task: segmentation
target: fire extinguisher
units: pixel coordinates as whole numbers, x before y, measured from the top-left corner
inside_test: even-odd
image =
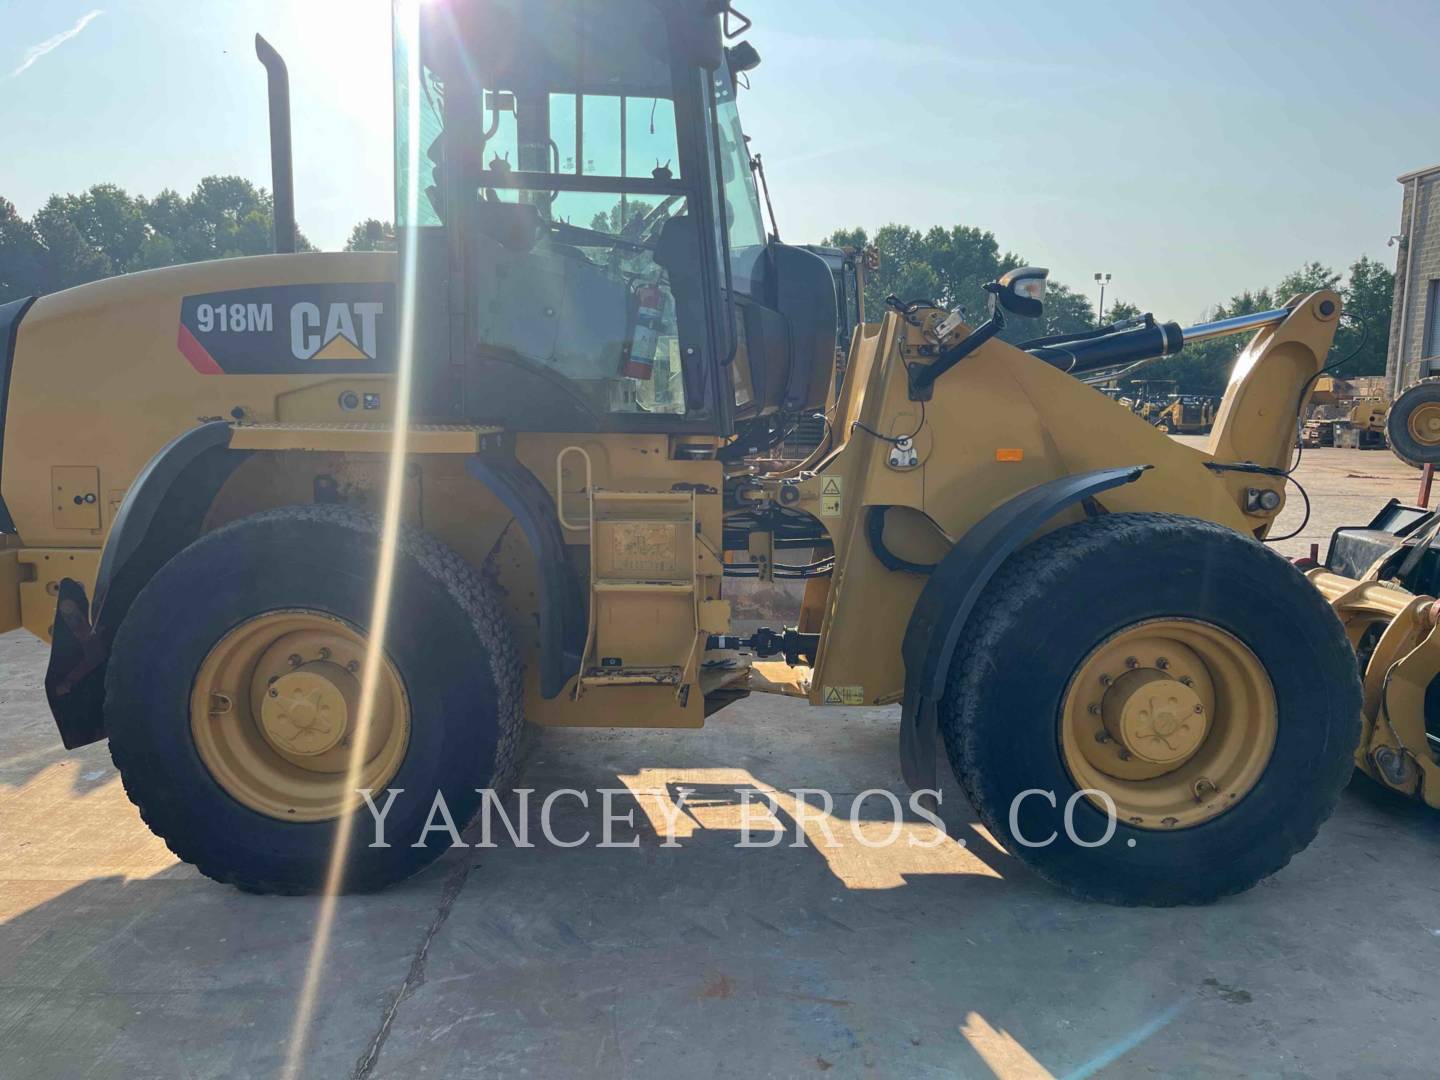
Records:
[[[623,376],[646,381],[651,378],[663,327],[666,299],[665,292],[658,283],[649,283],[641,286],[638,291],[638,310],[632,344],[622,371]]]

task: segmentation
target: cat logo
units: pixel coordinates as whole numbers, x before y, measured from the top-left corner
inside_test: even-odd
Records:
[[[293,304],[290,315],[291,342],[292,354],[298,360],[339,361],[361,361],[377,359],[377,324],[384,311],[383,302],[336,302],[328,304],[322,320],[322,308],[315,303],[306,301]]]
[[[385,374],[395,371],[396,344],[395,289],[392,282],[326,283],[261,287],[183,297],[177,346],[197,373],[209,375],[313,374],[318,371],[351,374]]]

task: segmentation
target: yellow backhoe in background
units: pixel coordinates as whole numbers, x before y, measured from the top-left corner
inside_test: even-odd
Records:
[[[1280,309],[1187,329],[1151,319],[1012,346],[998,336],[1008,318],[1042,315],[1046,271],[1020,267],[993,284],[984,322],[897,297],[846,318],[826,258],[768,237],[736,101],[742,74],[760,63],[737,12],[707,0],[438,0],[396,4],[397,254],[296,254],[284,63],[261,43],[272,79],[277,255],[139,273],[0,309],[7,393],[0,489],[13,541],[0,562],[4,619],[53,641],[46,693],[67,747],[107,738],[129,794],[152,829],[207,875],[254,891],[301,892],[322,888],[338,831],[349,838],[343,886],[371,890],[405,877],[438,856],[442,836],[421,832],[438,791],[459,820],[516,777],[524,726],[689,727],[755,689],[800,694],[816,705],[901,705],[900,763],[912,789],[932,789],[943,751],[984,823],[1016,856],[1068,891],[1117,903],[1201,903],[1250,887],[1311,841],[1344,787],[1361,732],[1416,762],[1427,749],[1364,699],[1349,638],[1319,590],[1263,543],[1285,503],[1298,417],[1326,361],[1342,308],[1330,290],[1292,298]],[[1203,449],[1183,446],[1088,385],[1222,333],[1250,333]],[[796,625],[736,634],[730,623],[726,578],[806,582]],[[386,826],[422,841],[375,848],[359,791],[397,791]],[[824,432],[804,462],[769,465],[796,420],[821,413]],[[1390,693],[1409,692],[1403,667],[1384,668]]]

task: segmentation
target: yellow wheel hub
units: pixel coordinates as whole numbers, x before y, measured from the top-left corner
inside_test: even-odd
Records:
[[[1190,757],[1203,742],[1208,729],[1208,719],[1199,695],[1193,688],[1157,670],[1134,670],[1126,673],[1103,695],[1101,713],[1105,728],[1114,740],[1136,758],[1155,765],[1176,765]]]
[[[1194,620],[1168,619],[1141,622],[1116,634],[1093,650],[1072,676],[1063,701],[1060,721],[1062,754],[1073,779],[1102,808],[1108,795],[1121,821],[1143,828],[1170,829],[1196,825],[1222,814],[1248,794],[1262,776],[1274,749],[1279,720],[1273,686],[1261,662],[1240,640],[1218,626]]]
[[[314,756],[332,750],[344,737],[352,720],[356,718],[359,689],[356,679],[346,669],[325,661],[320,661],[283,676],[271,685],[261,705],[261,725],[265,736],[278,750],[302,756]]]
[[[358,630],[332,615],[310,611],[280,611],[258,616],[231,630],[211,649],[195,678],[191,698],[191,732],[197,752],[213,777],[234,799],[253,810],[285,821],[329,821],[361,804],[360,789],[383,789],[397,772],[408,748],[411,718],[408,698],[396,669],[386,656],[371,659],[367,642]],[[360,714],[361,681],[366,663],[378,663],[374,702],[368,722]],[[358,771],[352,782],[349,773],[353,761]]]
[[[1416,406],[1407,420],[1407,428],[1410,434],[1416,441],[1425,445],[1440,445],[1440,403],[1426,402]]]

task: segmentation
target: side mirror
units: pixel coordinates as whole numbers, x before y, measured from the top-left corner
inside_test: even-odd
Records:
[[[738,86],[738,80],[740,75],[747,73],[759,67],[761,63],[761,55],[749,41],[741,41],[737,45],[728,47],[725,51],[732,82]]]
[[[1012,314],[1026,318],[1037,318],[1043,314],[1045,289],[1049,271],[1045,268],[1023,267],[1007,272],[996,282],[985,287],[992,294],[991,305],[992,314],[996,305]]]

